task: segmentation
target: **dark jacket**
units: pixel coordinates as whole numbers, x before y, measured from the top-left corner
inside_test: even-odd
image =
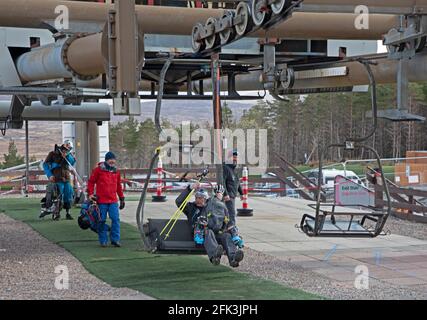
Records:
[[[191,224],[192,228],[197,221],[198,217],[199,217],[206,212],[205,211],[206,207],[199,207],[193,202],[188,202],[186,206],[182,209],[183,213],[187,216],[188,222]],[[176,199],[175,202],[178,208],[179,207],[180,207],[186,198],[190,193],[192,189],[188,186]]]
[[[120,174],[119,170],[114,168],[108,169],[104,162],[100,162],[97,167],[93,169],[92,173],[88,182],[88,195],[95,195],[95,185],[96,187],[96,194],[98,203],[103,204],[109,204],[118,202],[117,195],[122,199],[124,199],[124,196],[122,187]]]
[[[225,191],[224,196],[228,195],[231,198],[236,198],[237,194],[243,195],[242,188],[241,190],[240,180],[236,172],[235,171],[236,166],[233,164],[224,164],[223,167],[223,176]]]
[[[66,160],[62,156],[58,148],[54,151],[51,151],[46,158],[43,164],[44,171],[48,178],[55,176],[55,182],[65,182],[70,181],[70,169],[68,164]],[[69,153],[66,157],[68,161],[72,166],[76,162],[75,158]]]
[[[237,230],[231,222],[230,223],[228,212],[225,205],[216,198],[208,199],[206,205],[203,207],[199,207],[193,202],[188,202],[186,206],[183,208],[183,212],[187,217],[188,221],[191,225],[192,228],[194,228],[197,221],[200,216],[204,216],[208,222],[208,228],[213,230],[214,233],[225,232],[229,232],[233,235],[237,233]],[[179,208],[186,198],[190,193],[192,189],[188,186],[177,198],[175,202]]]
[[[219,233],[230,232],[233,237],[237,231],[233,224],[230,220],[228,211],[224,203],[217,198],[213,197],[208,200],[205,211],[208,223],[208,228],[214,231],[215,234]]]

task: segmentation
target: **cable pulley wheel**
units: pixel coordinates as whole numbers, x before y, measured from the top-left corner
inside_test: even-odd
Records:
[[[218,34],[216,33],[215,32],[215,25],[217,21],[215,18],[211,17],[206,21],[205,27],[206,29],[210,29],[213,25],[214,32],[212,35],[206,38],[205,37],[205,41],[206,49],[211,49],[218,45],[220,41],[220,38]]]
[[[405,44],[403,43],[396,45],[387,45],[387,48],[388,52],[393,54],[398,52],[402,52],[405,48]],[[386,37],[397,37],[400,33],[395,27],[388,32]]]
[[[424,50],[427,40],[426,42],[426,37],[424,36],[425,37],[417,38],[411,41],[410,45],[413,46],[413,47],[416,51],[418,53]]]
[[[295,82],[295,74],[294,69],[291,68],[287,68],[283,70],[281,75],[280,78],[280,83],[283,89],[287,90],[288,89],[292,88]]]
[[[236,10],[236,16],[240,16],[242,21],[241,22],[236,24],[235,27],[236,34],[241,37],[250,31],[252,27],[252,22],[250,8],[248,4],[244,2],[240,2],[237,7]]]
[[[219,32],[221,45],[225,45],[226,44],[233,40],[235,36],[235,31],[233,27],[232,28],[232,23],[234,15],[234,12],[230,11],[227,11],[223,16],[221,20],[221,24],[226,24],[230,27],[227,27],[223,30]]]
[[[267,22],[271,15],[271,8],[268,7],[267,2],[266,0],[253,0],[251,8],[252,18],[254,25],[258,27],[263,25]]]
[[[194,52],[199,52],[205,49],[205,42],[202,40],[198,40],[199,38],[200,33],[204,30],[204,28],[203,24],[199,23],[198,23],[193,27],[192,32],[192,47]]]
[[[288,5],[289,0],[277,0],[271,4],[271,9],[274,14],[278,15],[282,13],[288,7],[287,3]]]

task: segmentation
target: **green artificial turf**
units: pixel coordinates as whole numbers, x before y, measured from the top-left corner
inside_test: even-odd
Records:
[[[79,228],[76,221],[69,221],[63,220],[55,222],[48,218],[42,220],[38,219],[39,207],[39,199],[1,199],[0,204],[0,211],[15,219],[25,222],[49,240],[63,247],[80,260],[88,271],[104,281],[115,287],[126,287],[134,289],[158,299],[253,299],[257,300],[266,299],[321,299],[321,297],[299,290],[286,287],[280,284],[237,272],[225,266],[212,266],[206,258],[194,255],[180,255],[150,254],[142,250],[142,243],[137,228],[122,222],[122,248],[100,248],[98,243],[96,234],[88,230],[84,231]],[[74,217],[78,216],[78,210],[74,209]]]

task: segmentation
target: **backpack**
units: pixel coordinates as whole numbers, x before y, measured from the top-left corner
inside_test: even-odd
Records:
[[[222,231],[229,222],[229,218],[228,218],[226,206],[220,201],[214,197],[210,199],[206,208],[208,224],[208,228],[214,231],[214,233],[218,233]]]
[[[86,230],[90,228],[94,232],[98,233],[98,224],[101,219],[99,209],[96,203],[92,203],[91,201],[86,201],[82,204],[81,208],[80,215],[78,218],[78,224],[81,229]]]

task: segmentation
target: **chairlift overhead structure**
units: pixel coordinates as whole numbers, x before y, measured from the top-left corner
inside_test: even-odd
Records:
[[[228,99],[250,98],[236,93],[240,83],[247,76],[254,86],[260,86],[256,74],[261,70],[262,82],[260,87],[268,89],[276,99],[283,99],[283,95],[297,93],[349,91],[353,83],[368,82],[365,77],[348,69],[350,85],[341,86],[334,84],[325,88],[315,84],[325,80],[344,78],[345,75],[334,74],[331,69],[319,70],[315,63],[341,61],[341,57],[329,57],[325,54],[281,52],[278,48],[282,39],[380,39],[385,36],[387,47],[408,58],[406,47],[416,48],[415,56],[409,51],[410,58],[417,58],[425,45],[425,21],[423,12],[427,12],[427,0],[377,1],[363,1],[369,9],[369,29],[358,30],[353,26],[358,14],[353,11],[359,5],[359,1],[311,0],[266,0],[234,1],[236,10],[151,6],[124,6],[119,10],[113,5],[86,2],[51,0],[3,0],[0,5],[0,26],[43,28],[54,31],[55,43],[37,48],[11,49],[11,58],[16,64],[8,67],[8,76],[15,81],[13,86],[3,86],[2,90],[21,97],[19,110],[38,97],[47,105],[59,96],[52,89],[68,88],[66,100],[78,105],[82,100],[114,97],[115,114],[139,114],[139,98],[154,98],[162,63],[152,61],[162,59],[162,53],[144,50],[143,34],[185,35],[191,39],[196,52],[178,52],[168,72],[165,82],[164,98],[210,99],[202,93],[204,85],[210,77],[210,64],[199,60],[209,57],[210,53],[218,51],[222,70],[221,76],[227,78]],[[236,51],[230,55],[230,49],[222,50],[224,46],[251,37],[266,39],[278,38],[276,43],[261,43],[258,54]],[[71,19],[68,32],[59,32],[54,27],[57,16],[55,9],[60,5],[66,5]],[[405,71],[400,72],[401,84],[399,110],[405,111]],[[136,34],[130,27],[131,22],[120,18],[119,12],[132,16],[132,10],[135,15]],[[125,40],[130,45],[134,36],[139,39],[136,47],[132,46],[125,51],[115,44]],[[120,26],[117,31],[127,27],[130,31],[117,34],[124,39],[115,42],[112,32],[115,25]],[[24,85],[38,90],[37,95],[24,94],[17,88]],[[138,96],[137,90],[148,88],[151,93]],[[99,92],[86,92],[89,86],[97,88]],[[132,69],[124,61],[138,64]],[[119,61],[114,61],[115,57],[127,56]],[[140,70],[136,76],[130,70]],[[112,70],[117,70],[118,80]],[[178,95],[182,90],[188,95]],[[422,73],[419,80],[427,77]],[[388,69],[378,72],[393,72]],[[114,47],[117,55],[111,53]],[[4,83],[14,83],[8,79]],[[227,64],[227,60],[236,62]],[[142,81],[135,82],[136,77]]]
[[[9,37],[4,36],[5,31],[0,28],[0,48],[3,62],[0,66],[0,92],[13,95],[8,112],[0,121],[0,128],[4,131],[3,124],[17,129],[22,122],[23,110],[37,100],[51,108],[53,100],[61,100],[66,104],[81,105],[87,99],[114,98],[114,114],[137,115],[141,113],[140,98],[157,98],[159,107],[164,98],[213,99],[218,105],[220,89],[220,77],[227,78],[227,99],[242,99],[238,92],[239,82],[247,76],[250,84],[269,91],[277,100],[285,100],[287,94],[350,91],[355,84],[371,84],[373,93],[376,82],[396,82],[398,86],[398,104],[392,115],[376,111],[376,97],[372,98],[372,116],[375,123],[380,116],[396,121],[421,120],[425,119],[407,113],[407,90],[409,80],[427,81],[427,55],[425,51],[427,32],[427,0],[366,0],[362,2],[370,12],[356,11],[361,2],[357,0],[263,0],[235,1],[236,9],[205,9],[134,5],[133,1],[118,1],[113,5],[86,2],[51,0],[2,0],[0,4],[0,26],[45,29],[52,33],[52,44],[29,45],[39,37],[24,36],[25,44],[7,43]],[[355,221],[356,213],[347,212],[351,219],[346,230],[335,218],[341,213],[321,205],[318,197],[315,216],[306,216],[301,223],[302,230],[312,236],[330,235],[347,236],[378,236],[391,210],[375,211],[363,215],[361,220]],[[320,51],[294,52],[281,48],[281,44],[298,39],[320,41],[331,39],[361,40],[384,40],[389,54],[377,56],[348,58],[328,56],[326,50]],[[145,46],[149,35],[185,35],[192,48],[178,48],[172,37],[167,52],[152,47],[149,51]],[[54,9],[61,5],[68,7],[71,21],[69,30],[56,30],[55,21],[58,16]],[[138,209],[137,220],[141,234],[147,235],[143,221],[143,209],[151,168]],[[231,47],[250,38],[260,39],[256,52]],[[331,146],[351,150],[357,147],[365,147],[360,139],[348,139],[340,146]],[[355,21],[362,14],[369,14],[369,28],[355,28]],[[385,65],[371,66],[365,61],[382,58]],[[211,83],[212,96],[203,95],[205,82]],[[376,220],[374,229],[364,226],[367,220]],[[146,89],[148,84],[150,95],[140,95],[140,89]],[[153,222],[147,233],[160,226]],[[153,167],[159,155],[157,151],[151,163]],[[183,250],[194,250],[184,243]],[[363,72],[363,65],[368,69],[368,77]],[[331,223],[326,223],[326,217],[331,217]],[[328,226],[340,230],[327,230]],[[186,95],[178,95],[182,90]]]

